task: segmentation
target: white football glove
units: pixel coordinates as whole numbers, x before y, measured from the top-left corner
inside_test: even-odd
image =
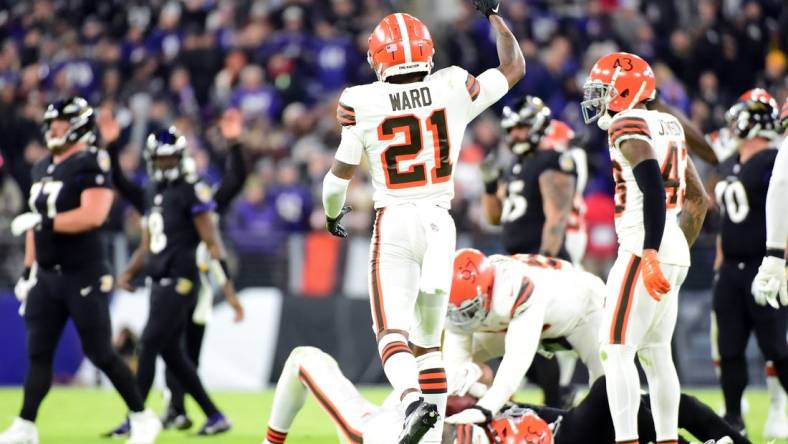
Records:
[[[448,379],[448,394],[451,395],[462,396],[466,395],[471,388],[481,377],[483,373],[480,367],[476,364],[472,362],[467,362],[451,373]]]
[[[14,236],[19,236],[34,228],[40,224],[42,220],[41,214],[30,212],[26,212],[15,217],[11,224],[11,231]]]
[[[788,306],[788,284],[786,280],[786,273],[785,269],[786,263],[785,259],[772,256],[765,256],[753,281],[751,290],[755,300],[760,305],[765,306],[767,303],[775,309],[779,308],[780,304],[784,306]]]
[[[31,272],[30,277],[26,279],[24,277],[20,277],[16,284],[14,288],[14,292],[17,299],[20,302],[19,315],[23,316],[25,311],[26,303],[27,298],[30,291],[36,284],[37,280],[34,272]]]
[[[481,424],[486,423],[487,419],[485,415],[481,410],[474,408],[468,408],[445,419],[445,422],[451,424]]]

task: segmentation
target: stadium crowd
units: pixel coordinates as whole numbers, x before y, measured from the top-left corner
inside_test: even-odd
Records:
[[[340,128],[333,117],[337,98],[344,86],[375,80],[365,57],[368,32],[380,18],[394,9],[408,9],[408,2],[376,0],[170,0],[85,2],[53,0],[15,1],[0,1],[0,151],[0,234],[4,251],[18,251],[18,245],[8,246],[8,223],[22,208],[30,184],[29,167],[45,153],[40,130],[44,108],[50,102],[69,95],[81,95],[102,112],[114,112],[123,126],[121,162],[126,174],[144,180],[141,146],[148,132],[175,124],[185,136],[200,171],[212,183],[221,178],[226,147],[214,123],[226,108],[240,108],[247,123],[243,141],[250,174],[242,194],[223,221],[224,232],[235,250],[281,256],[288,235],[324,229],[319,185],[338,143]],[[686,112],[707,133],[722,126],[724,111],[742,91],[755,86],[767,88],[780,101],[788,94],[787,70],[788,14],[781,0],[589,0],[509,0],[502,5],[527,59],[527,75],[494,111],[526,94],[542,97],[556,116],[572,125],[589,154],[590,181],[587,193],[590,214],[612,212],[609,164],[604,133],[583,125],[579,106],[584,78],[590,64],[602,54],[618,48],[640,54],[653,64],[662,99]],[[466,1],[441,0],[411,7],[434,9],[437,67],[459,64],[476,73],[498,63],[488,24]],[[482,237],[491,230],[480,218],[479,199],[482,189],[477,164],[504,141],[495,112],[477,119],[466,136],[457,178],[454,214],[459,231]],[[356,210],[347,219],[352,231],[369,234],[372,204],[369,181],[355,180],[348,200]],[[110,229],[137,238],[139,224],[128,207],[117,206]],[[19,255],[7,253],[3,280],[9,283],[18,275]]]

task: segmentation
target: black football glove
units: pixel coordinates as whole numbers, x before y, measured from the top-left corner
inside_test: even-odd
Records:
[[[494,14],[497,15],[499,10],[500,4],[500,0],[472,0],[475,8],[487,17]]]
[[[352,207],[348,206],[344,206],[336,218],[326,217],[326,227],[329,232],[333,235],[338,237],[345,238],[348,236],[348,232],[340,223],[343,216],[352,211]]]

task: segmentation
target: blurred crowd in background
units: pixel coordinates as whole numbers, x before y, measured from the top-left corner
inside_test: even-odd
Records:
[[[465,0],[398,1],[370,0],[82,0],[0,0],[0,237],[3,247],[2,282],[13,283],[21,266],[19,244],[9,240],[9,220],[22,208],[30,184],[29,167],[46,153],[39,128],[46,104],[69,95],[82,95],[101,112],[114,112],[123,126],[121,162],[126,174],[143,182],[145,173],[140,150],[149,131],[174,124],[187,137],[189,149],[205,179],[214,183],[222,177],[226,146],[214,124],[225,108],[240,108],[247,122],[243,141],[250,174],[244,190],[222,221],[223,230],[234,251],[282,259],[289,236],[323,230],[324,218],[320,200],[321,181],[330,164],[341,131],[334,118],[337,97],[345,86],[376,80],[366,61],[367,36],[379,19],[394,10],[415,13],[429,24],[436,42],[436,69],[456,64],[475,74],[497,65],[495,46],[487,21]],[[500,104],[469,127],[456,173],[457,191],[453,212],[459,230],[476,242],[495,250],[495,231],[481,220],[478,201],[483,189],[477,166],[488,152],[504,143],[497,116],[502,106],[528,93],[543,98],[555,116],[571,124],[589,155],[590,182],[586,194],[590,217],[606,221],[608,229],[591,234],[591,257],[602,260],[614,255],[609,164],[605,134],[594,126],[584,126],[579,106],[587,68],[602,54],[618,49],[635,52],[653,65],[662,98],[687,113],[706,133],[723,126],[723,114],[741,92],[756,86],[767,88],[779,101],[787,96],[788,9],[782,0],[504,0],[502,13],[519,39],[527,61],[527,75]],[[357,176],[348,198],[355,210],[347,219],[354,233],[369,236],[372,209],[369,180]],[[130,239],[138,237],[139,223],[131,208],[118,204],[109,229]]]

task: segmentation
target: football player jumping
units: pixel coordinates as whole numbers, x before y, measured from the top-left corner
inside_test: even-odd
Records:
[[[550,351],[573,349],[588,367],[591,383],[602,374],[597,336],[602,314],[602,302],[606,291],[603,281],[594,275],[575,268],[568,262],[538,255],[518,255],[513,257],[498,255],[488,257],[476,249],[460,249],[455,256],[453,278],[444,343],[444,350],[449,378],[449,394],[464,395],[470,391],[481,398],[476,405],[446,419],[451,423],[483,423],[499,411],[517,390],[540,346]],[[482,374],[478,364],[500,356],[503,358],[491,388],[481,395],[477,382]]]
[[[695,240],[702,224],[708,204],[702,184],[687,152],[685,132],[680,120],[670,114],[648,110],[646,104],[657,96],[653,71],[646,61],[634,54],[618,52],[601,57],[594,65],[584,86],[584,100],[581,105],[585,123],[596,122],[608,135],[615,185],[615,226],[620,246],[617,259],[609,274],[602,326],[600,330],[602,361],[608,379],[607,392],[617,443],[638,442],[637,415],[640,383],[634,359],[638,354],[647,378],[658,442],[675,443],[678,436],[678,410],[680,386],[671,354],[671,340],[677,316],[679,288],[685,279],[690,264],[689,247]]]
[[[323,180],[323,203],[327,219],[327,228],[334,236],[347,237],[347,231],[339,222],[351,208],[344,206],[348,185],[363,156],[367,157],[373,182],[376,217],[370,251],[369,284],[373,325],[384,370],[407,413],[400,442],[440,442],[442,423],[439,418],[445,410],[446,390],[440,343],[445,318],[456,237],[454,222],[448,211],[454,192],[453,174],[466,126],[479,114],[502,97],[525,74],[525,62],[517,41],[498,14],[500,0],[474,0],[475,7],[487,17],[497,44],[500,66],[476,77],[461,68],[454,66],[432,73],[434,48],[429,29],[415,17],[402,13],[391,14],[380,22],[369,37],[368,60],[380,81],[346,89],[339,99],[337,118],[342,127],[342,136],[331,170]]]

